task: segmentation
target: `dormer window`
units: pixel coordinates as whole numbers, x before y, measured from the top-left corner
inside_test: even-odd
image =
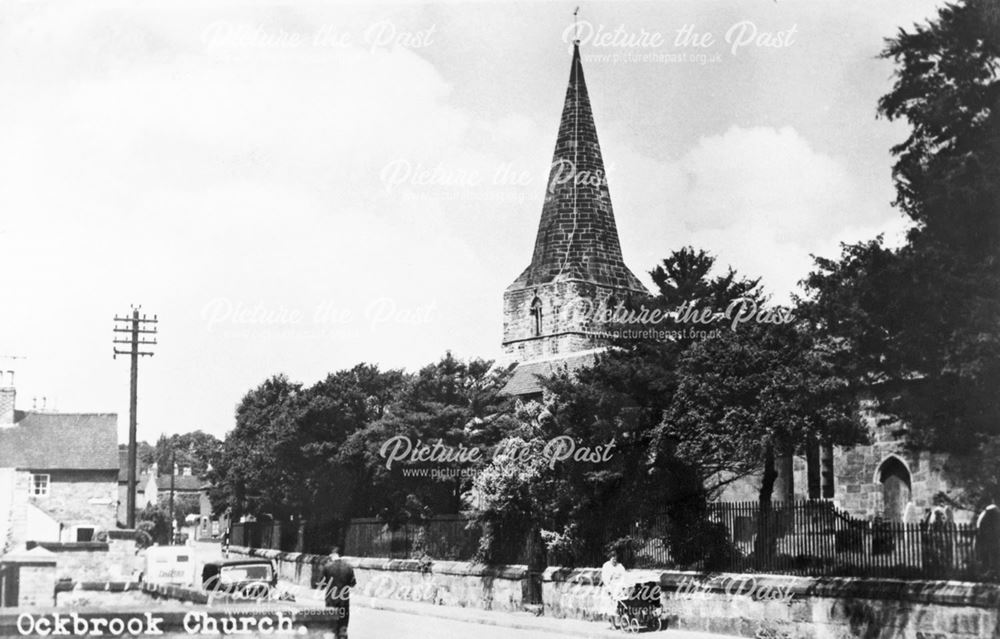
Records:
[[[542,304],[539,298],[535,297],[531,303],[530,312],[532,317],[533,333],[535,337],[541,336],[542,332]]]

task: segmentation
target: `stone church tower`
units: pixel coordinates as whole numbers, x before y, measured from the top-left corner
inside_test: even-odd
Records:
[[[521,363],[557,359],[594,350],[605,345],[600,335],[601,323],[592,311],[602,307],[611,309],[620,302],[649,296],[649,292],[624,263],[599,143],[583,72],[578,44],[574,44],[570,76],[531,263],[504,292],[503,350]]]

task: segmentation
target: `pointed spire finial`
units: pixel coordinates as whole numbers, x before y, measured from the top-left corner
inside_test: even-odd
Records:
[[[581,7],[577,6],[573,12],[574,18],[574,32],[575,36],[574,41],[574,45],[580,45],[580,29],[578,17],[578,13]]]

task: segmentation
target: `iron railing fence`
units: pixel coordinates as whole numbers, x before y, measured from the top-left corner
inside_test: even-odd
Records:
[[[643,522],[633,522],[624,538],[618,526],[615,535],[586,540],[576,552],[548,552],[548,565],[597,567],[604,563],[608,549],[615,547],[626,566],[638,568],[704,570],[746,573],[760,572],[808,576],[863,576],[912,579],[956,579],[978,581],[1000,581],[995,567],[984,565],[982,552],[977,553],[977,529],[975,525],[944,522],[903,523],[853,518],[828,501],[775,502],[765,511],[759,502],[721,502],[709,504],[705,515],[695,524],[681,525],[666,512]],[[475,558],[481,532],[463,515],[448,515],[393,526],[374,518],[352,519],[343,534],[345,555],[399,559],[414,558],[467,561]],[[232,525],[231,544],[284,549],[291,538],[269,521]],[[509,540],[502,554],[508,563],[525,563],[526,550],[520,540]]]

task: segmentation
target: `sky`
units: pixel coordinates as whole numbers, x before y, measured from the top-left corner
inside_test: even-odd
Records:
[[[714,0],[582,3],[575,27],[572,2],[380,3],[230,1],[6,2],[0,24],[0,370],[14,369],[19,409],[43,406],[67,412],[117,412],[122,442],[128,425],[129,361],[112,358],[113,319],[136,306],[159,319],[158,346],[139,363],[139,439],[199,429],[221,436],[233,426],[234,408],[246,392],[278,372],[307,385],[361,361],[413,371],[451,351],[458,357],[500,357],[502,293],[530,260],[568,76],[573,33],[577,33],[626,263],[642,278],[673,250],[689,245],[705,249],[744,275],[758,277],[777,303],[787,301],[816,255],[837,256],[839,244],[884,235],[898,244],[907,223],[893,206],[890,147],[906,138],[906,125],[876,118],[877,99],[891,88],[893,63],[877,58],[885,37],[934,15],[940,1]]]

